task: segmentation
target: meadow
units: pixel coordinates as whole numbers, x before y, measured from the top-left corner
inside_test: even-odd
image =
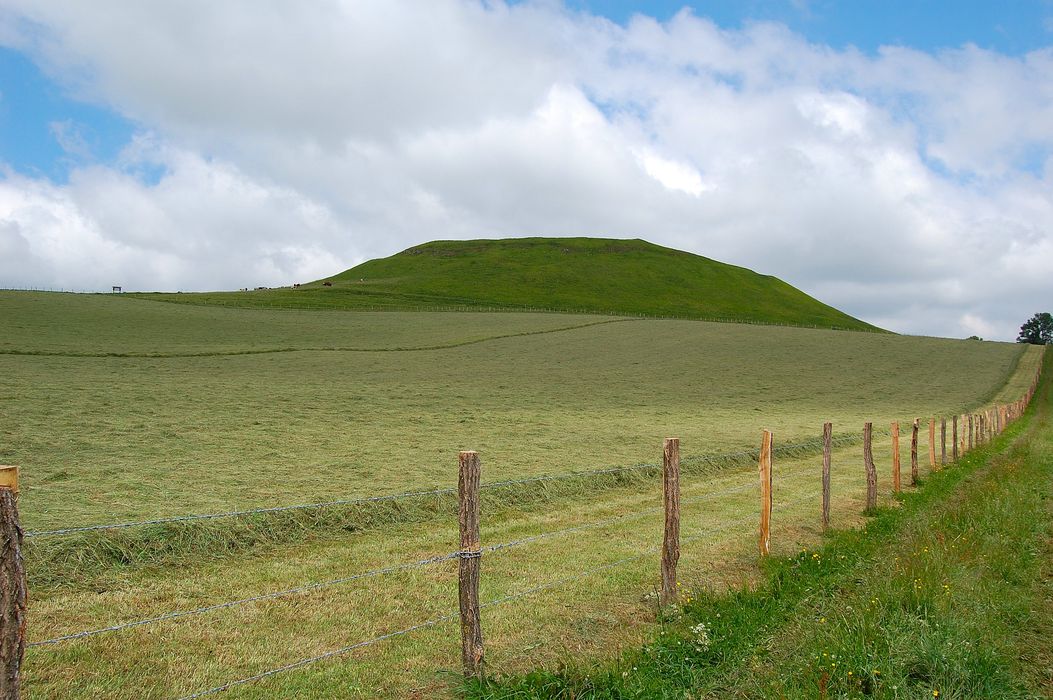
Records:
[[[423,313],[251,310],[168,304],[109,296],[1,293],[0,314],[6,332],[0,352],[0,462],[22,466],[22,519],[29,530],[454,486],[458,449],[480,450],[484,482],[656,462],[665,435],[680,436],[686,464],[700,455],[756,448],[762,427],[775,430],[777,445],[815,439],[827,419],[839,434],[857,434],[866,419],[883,428],[892,420],[957,413],[1022,394],[1042,356],[1024,346],[810,329],[556,314]],[[497,600],[629,557],[627,564],[486,609],[484,619],[490,662],[506,671],[600,655],[641,642],[654,628],[655,557],[661,539],[660,487],[653,470],[633,480],[587,478],[567,489],[543,481],[529,487],[535,498],[484,497],[483,542],[490,544],[603,522],[537,543],[497,551],[484,561],[483,600]],[[27,689],[30,697],[178,697],[446,614],[457,607],[454,561],[169,621],[28,650]],[[29,539],[30,641],[285,589],[448,553],[456,546],[456,519],[437,511],[413,520],[394,513],[376,525],[304,529],[251,548],[190,548],[174,559],[122,557],[85,575],[76,571],[77,552],[65,549],[53,572],[34,570],[43,541]],[[448,621],[335,659],[227,691],[229,697],[398,696],[431,697],[458,687],[457,621]],[[685,587],[717,591],[756,576],[754,467],[747,460],[685,474],[684,537],[695,536],[680,564]],[[784,555],[818,542],[818,469],[814,452],[777,461],[774,550]],[[858,443],[835,451],[835,527],[860,525],[864,484]],[[891,504],[887,446],[876,447],[882,504]]]
[[[0,317],[6,330],[0,350],[0,461],[23,466],[23,518],[31,529],[305,502],[450,486],[458,449],[477,449],[485,458],[484,481],[651,462],[663,436],[677,434],[694,454],[755,447],[761,428],[773,429],[781,442],[816,438],[825,420],[834,420],[836,432],[857,431],[865,419],[880,426],[917,415],[958,413],[994,398],[1016,366],[1023,346],[820,330],[665,320],[623,320],[555,314],[533,314],[261,311],[163,304],[98,295],[0,293]]]

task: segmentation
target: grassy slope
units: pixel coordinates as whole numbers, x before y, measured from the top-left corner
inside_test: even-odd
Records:
[[[582,698],[737,697],[1021,698],[1048,697],[1053,693],[1053,609],[1050,594],[1050,554],[1053,543],[1053,499],[1049,485],[1053,476],[1053,356],[1046,357],[1045,379],[1031,412],[994,443],[967,456],[959,466],[934,474],[923,491],[905,496],[903,508],[882,510],[863,532],[838,532],[822,548],[773,560],[760,587],[700,596],[684,606],[683,615],[641,650],[628,653],[614,665],[586,667],[558,673],[536,672],[469,687],[470,698]]]
[[[833,419],[838,431],[854,430],[868,417],[879,423],[937,412],[957,412],[981,402],[1004,383],[1023,347],[1017,345],[682,321],[634,320],[426,351],[394,352],[313,351],[203,357],[106,357],[0,355],[0,462],[23,465],[23,515],[30,528],[296,503],[449,485],[456,450],[471,447],[483,451],[487,480],[652,461],[663,435],[680,434],[687,454],[754,447],[761,427],[776,429],[780,442],[813,438],[824,420]],[[344,314],[216,309],[56,294],[40,298],[0,294],[7,350],[74,352],[228,352],[293,345],[367,345],[375,350],[406,345],[418,336],[429,344],[558,328],[568,317],[509,314]]]
[[[329,343],[368,339],[375,351],[413,338],[414,328],[440,342],[448,324],[484,336],[521,315],[360,314],[296,313],[185,308],[100,297],[56,296],[66,308],[14,313],[8,340],[16,348],[40,349],[40,333],[48,333],[46,347],[103,354],[97,357],[0,356],[0,461],[21,463],[26,471],[21,503],[29,526],[294,500],[425,484],[450,485],[455,447],[483,445],[485,478],[654,460],[663,434],[681,433],[686,458],[703,451],[755,445],[758,427],[775,427],[780,442],[813,435],[821,420],[832,416],[839,427],[965,407],[994,395],[1020,357],[1020,346],[676,321],[633,321],[420,352],[306,352],[214,357],[108,357],[104,353],[133,345],[137,352],[271,347],[331,322]],[[350,585],[177,622],[30,651],[26,668],[33,697],[170,697],[287,663],[448,611],[454,600],[452,567]],[[116,566],[96,576],[77,571],[59,587],[41,586],[31,550],[32,639],[293,586],[450,551],[455,539],[449,515],[407,524],[400,513],[379,519],[386,529],[305,531],[252,552],[203,548],[166,566]],[[487,613],[491,659],[504,670],[574,654],[600,654],[613,645],[635,644],[651,629],[649,604],[638,599],[654,582],[653,560]],[[433,669],[456,669],[456,627],[437,627],[355,655],[242,687],[231,698],[407,695],[431,697],[453,679]],[[488,562],[483,595],[494,597],[601,563],[611,554],[655,551],[661,521],[653,519],[574,534],[573,547],[544,545],[505,552]],[[649,508],[658,503],[657,481],[560,490],[549,485],[515,509],[488,499],[483,538],[490,543]],[[752,525],[711,537],[685,554],[681,570],[708,581],[737,582],[754,573]],[[780,511],[777,552],[815,543],[814,480],[796,477],[814,471],[814,457],[782,461],[776,489],[788,499],[809,499]],[[835,523],[857,523],[862,489],[857,445],[837,455]],[[750,509],[748,490],[735,497],[695,504],[686,528],[727,527]],[[725,488],[753,487],[756,472],[750,468],[714,477],[693,473],[684,483],[685,495],[703,497]],[[106,320],[112,306],[132,303],[148,315],[124,332]],[[157,529],[158,542],[179,547],[178,534]],[[274,522],[249,522],[247,529],[268,530]],[[42,327],[25,319],[51,313]],[[1019,365],[1026,372],[1034,355],[1026,354]],[[215,333],[227,321],[233,334]],[[283,316],[278,326],[258,321]]]
[[[313,308],[414,308],[479,307],[547,309],[580,312],[689,318],[724,319],[778,324],[868,330],[875,328],[820,302],[776,278],[688,253],[636,240],[524,238],[520,239],[430,242],[390,257],[370,261],[327,279],[333,286],[324,288],[319,280],[299,288],[237,293],[145,295],[149,298],[192,303],[215,303],[242,306],[287,306]]]
[[[622,516],[621,520],[486,556],[482,585],[482,600],[500,598],[632,555],[632,562],[549,588],[511,603],[486,608],[484,616],[488,658],[494,669],[515,673],[537,665],[608,657],[612,649],[636,647],[656,633],[652,599],[661,526],[661,481],[653,470],[648,479],[610,488],[546,489],[546,499],[514,505],[495,503],[489,491],[484,499],[483,543],[491,544]],[[456,566],[449,562],[422,570],[358,581],[272,601],[31,650],[25,665],[32,698],[169,698],[271,669],[448,613],[456,607]],[[445,553],[456,546],[456,519],[451,513],[428,522],[396,524],[362,532],[339,530],[224,560],[195,556],[176,567],[119,567],[93,580],[74,577],[58,588],[33,586],[31,640],[271,591]],[[228,691],[230,698],[445,697],[459,684],[457,624],[445,623]],[[716,591],[758,579],[755,530],[755,466],[711,475],[688,471],[682,478],[685,546],[680,565],[682,580]],[[786,584],[798,580],[789,557],[822,541],[818,526],[816,462],[815,457],[777,458],[773,553],[787,563]],[[833,524],[841,529],[864,523],[860,446],[835,450],[833,462]],[[880,505],[893,503],[888,480],[888,453],[877,445]],[[740,641],[752,653],[756,636]],[[793,589],[787,585],[782,598],[792,601]]]

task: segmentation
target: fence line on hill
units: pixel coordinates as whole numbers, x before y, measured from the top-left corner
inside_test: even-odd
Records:
[[[663,505],[484,547],[479,537],[480,490],[511,484],[544,481],[552,476],[481,484],[481,463],[476,452],[466,451],[459,454],[458,504],[461,541],[459,550],[416,561],[366,571],[346,577],[189,610],[179,611],[99,629],[82,631],[28,644],[29,648],[47,646],[129,628],[172,620],[248,603],[274,599],[367,578],[458,560],[459,610],[354,644],[184,696],[183,700],[202,697],[341,655],[373,644],[460,617],[464,674],[479,677],[484,669],[482,610],[577,581],[590,575],[654,556],[654,548],[486,602],[478,601],[482,558],[487,555],[550,538],[625,521],[661,511],[665,516],[660,562],[662,606],[677,603],[677,566],[681,545],[751,521],[753,515],[681,538],[680,533],[680,504],[708,500],[749,488],[749,484],[680,500],[681,463],[678,438],[666,438],[662,460]],[[24,534],[19,523],[17,505],[18,467],[0,467],[0,666],[0,700],[19,697],[22,659],[25,651],[26,581],[21,552]],[[1041,370],[1041,364],[1021,399],[952,418],[952,456],[962,457],[970,450],[988,443],[1025,412],[1037,388]],[[765,430],[758,456],[761,504],[758,546],[761,557],[770,553],[770,526],[774,511],[773,482],[773,458],[780,456],[771,433]],[[863,430],[863,452],[867,485],[866,512],[876,506],[876,474],[871,451],[874,426],[868,421]],[[829,462],[834,440],[827,422],[821,442],[823,456],[821,521],[827,527],[830,498]],[[935,472],[946,466],[947,444],[946,417],[942,417],[940,459],[936,459],[935,416],[929,419],[929,470]],[[915,418],[912,439],[912,473],[917,471],[917,440],[919,421]],[[29,534],[36,536],[64,534],[86,530],[73,528],[63,531],[43,531]],[[137,523],[121,523],[108,526],[90,526],[89,531],[132,526]],[[889,434],[898,449],[898,423],[892,423]],[[815,498],[810,495],[782,505],[788,507]],[[638,465],[621,469],[656,469],[657,465]],[[274,508],[231,513],[273,512]],[[963,429],[959,440],[956,429],[960,419]],[[893,491],[900,491],[900,484],[894,479]],[[229,513],[202,517],[231,517]],[[899,452],[893,466],[895,478]],[[560,475],[562,479],[583,474]],[[322,507],[319,503],[299,507]]]

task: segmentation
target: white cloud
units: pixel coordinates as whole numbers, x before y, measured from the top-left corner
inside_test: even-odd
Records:
[[[128,287],[204,288],[272,284],[317,277],[428,239],[525,235],[634,235],[774,274],[854,314],[904,332],[1014,338],[1017,325],[1053,298],[1048,263],[1053,257],[1053,49],[1012,58],[969,46],[936,54],[889,46],[875,56],[811,44],[778,24],[756,24],[731,32],[685,10],[665,24],[637,15],[625,28],[549,1],[508,6],[498,1],[276,3],[232,2],[47,4],[25,0],[0,0],[0,42],[24,50],[78,96],[108,105],[147,128],[113,166],[82,167],[62,186],[9,173],[0,180],[0,275],[16,274],[27,284],[66,286],[127,282]]]
[[[341,246],[341,231],[324,208],[278,186],[253,182],[230,164],[206,161],[197,155],[163,146],[145,150],[167,170],[156,184],[146,184],[133,174],[96,166],[75,171],[68,185],[62,186],[9,173],[0,183],[0,259],[0,286],[37,286],[97,290],[116,284],[135,290],[172,289],[203,290],[217,287],[217,279],[227,286],[275,285],[325,276],[342,265],[342,257],[331,251]],[[301,241],[289,241],[289,232],[308,232]],[[143,162],[125,159],[130,167]],[[142,155],[143,143],[135,144]]]

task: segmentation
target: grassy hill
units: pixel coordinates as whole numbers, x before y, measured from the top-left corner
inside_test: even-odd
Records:
[[[436,309],[465,308],[530,309],[721,320],[863,330],[877,329],[817,300],[777,278],[643,241],[584,238],[526,238],[494,240],[436,241],[414,247],[387,258],[372,260],[331,277],[294,288],[242,292],[145,296],[170,301],[261,307],[380,309]]]

